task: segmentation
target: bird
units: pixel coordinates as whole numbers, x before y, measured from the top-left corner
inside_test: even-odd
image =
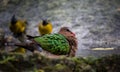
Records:
[[[14,45],[25,48],[33,52],[34,52],[34,51],[39,49],[39,51],[43,49],[44,50],[49,52],[55,55],[62,55],[73,56],[71,57],[75,56],[75,55],[77,48],[77,43],[78,45],[77,39],[74,33],[67,27],[62,27],[58,33],[50,34],[46,34],[43,36],[38,36],[36,37],[28,36],[31,37],[31,42],[27,43],[17,43]]]
[[[25,35],[26,29],[26,25],[29,23],[25,20],[16,19],[15,15],[13,15],[11,19],[10,25],[9,28],[11,32],[12,32],[15,37],[19,37],[23,35],[24,33]]]
[[[17,19],[14,14],[11,19],[9,28],[11,32],[12,32],[14,37],[16,38],[21,42],[25,42],[26,34],[26,26],[28,23],[26,20],[22,19]],[[11,52],[15,51],[19,52],[18,51],[22,53],[24,53],[26,50],[23,48],[19,48],[17,49],[17,48]]]
[[[53,27],[51,22],[45,19],[43,20],[41,20],[43,21],[38,24],[38,30],[41,36],[45,35],[46,34],[51,34],[52,32]]]

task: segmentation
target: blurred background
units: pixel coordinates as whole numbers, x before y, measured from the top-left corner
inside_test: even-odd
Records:
[[[27,34],[32,36],[39,35],[38,30],[38,23],[43,19],[47,19],[51,21],[53,25],[53,33],[54,33],[58,32],[61,27],[66,26],[68,27],[75,33],[78,40],[78,48],[79,48],[76,54],[76,56],[100,56],[112,54],[120,54],[120,0],[0,0],[0,28],[3,28],[5,32],[6,36],[11,35],[12,35],[10,31],[9,30],[9,26],[11,17],[12,17],[14,13],[18,19],[25,19],[28,21],[28,25]]]

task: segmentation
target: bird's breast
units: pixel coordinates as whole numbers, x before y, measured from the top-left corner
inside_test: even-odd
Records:
[[[41,35],[46,34],[50,34],[52,31],[52,25],[50,24],[43,26],[42,23],[39,27],[39,31]]]

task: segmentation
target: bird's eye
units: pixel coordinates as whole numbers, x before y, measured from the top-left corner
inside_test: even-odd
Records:
[[[65,30],[70,32],[70,30],[68,29]]]

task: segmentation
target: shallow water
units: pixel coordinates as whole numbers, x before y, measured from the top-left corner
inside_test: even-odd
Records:
[[[59,29],[64,26],[70,27],[70,29],[74,32],[75,32],[79,44],[78,47],[79,48],[76,54],[78,56],[87,56],[89,55],[98,56],[115,53],[119,54],[120,40],[120,0],[58,0],[60,1],[54,0],[11,0],[1,0],[0,3],[0,27],[4,28],[5,32],[6,32],[6,36],[11,34],[11,33],[8,28],[11,16],[14,14],[19,18],[22,19],[27,19],[28,23],[29,23],[27,31],[27,34],[32,35],[39,35],[37,27],[38,23],[42,20],[40,19],[48,19],[52,22],[53,26],[53,33],[59,32],[58,31]],[[115,48],[115,50],[103,51],[91,51],[91,48],[97,48],[101,47],[105,48],[109,47],[110,48]],[[117,48],[117,52],[116,50]]]

